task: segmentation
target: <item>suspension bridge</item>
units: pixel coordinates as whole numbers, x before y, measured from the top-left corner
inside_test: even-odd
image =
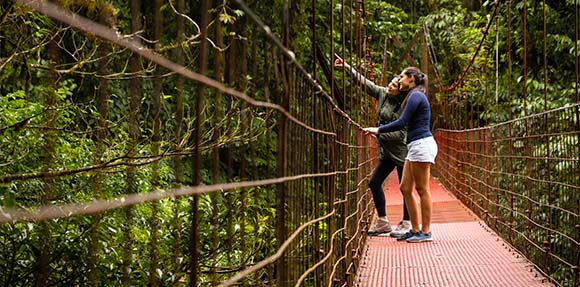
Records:
[[[366,236],[375,214],[367,182],[378,158],[375,139],[361,131],[372,124],[376,104],[344,74],[333,70],[331,55],[340,54],[371,79],[374,72],[365,1],[330,1],[330,6],[316,1],[301,4],[278,1],[281,7],[237,0],[229,6],[225,3],[156,0],[150,8],[138,0],[121,3],[66,3],[61,5],[48,1],[17,0],[3,3],[2,52],[12,49],[11,55],[0,54],[0,73],[4,86],[0,103],[11,115],[0,124],[0,286],[517,286],[580,286],[580,100],[578,94],[578,4],[574,12],[572,79],[567,102],[559,107],[548,106],[547,48],[542,49],[542,81],[527,81],[527,0],[490,3],[490,13],[469,61],[451,85],[445,86],[437,67],[437,53],[425,24],[405,46],[395,37],[389,38],[402,52],[398,60],[383,56],[381,84],[405,64],[420,66],[432,79],[429,93],[433,111],[433,131],[440,150],[432,174],[434,242],[407,245],[385,236]],[[390,221],[399,220],[402,201],[395,177],[390,176],[385,188]],[[512,50],[513,19],[520,19],[524,36],[517,52]],[[543,99],[532,104],[527,84],[541,85]],[[534,20],[543,25],[544,40],[549,26],[545,7]],[[298,44],[307,46],[312,55],[300,55],[290,48]],[[521,71],[512,71],[513,59],[523,54]],[[481,54],[497,60],[489,65],[476,61]],[[523,104],[522,114],[513,114],[512,101]],[[31,35],[29,40],[12,40],[10,33]],[[416,43],[420,48],[420,57],[409,56]],[[500,101],[500,80],[507,88],[502,92],[508,101]],[[511,84],[516,72],[521,73],[521,83]],[[281,11],[281,19],[268,16]],[[328,23],[318,23],[323,14]]]

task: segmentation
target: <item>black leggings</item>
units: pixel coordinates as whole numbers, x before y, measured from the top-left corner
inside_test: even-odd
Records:
[[[398,179],[400,184],[401,180],[403,171],[403,166],[398,166],[390,159],[385,160],[379,160],[378,164],[373,172],[368,185],[372,192],[374,203],[379,217],[386,216],[386,204],[385,195],[382,187],[383,183],[387,177],[393,170],[396,166],[397,170]],[[403,220],[410,220],[409,213],[403,198]]]

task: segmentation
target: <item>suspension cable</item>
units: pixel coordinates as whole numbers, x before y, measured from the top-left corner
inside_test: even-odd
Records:
[[[499,2],[500,1],[496,0],[494,10],[490,19],[483,33],[483,36],[478,46],[477,47],[475,52],[467,67],[464,69],[462,74],[460,74],[453,84],[448,87],[444,88],[442,91],[448,92],[454,90],[464,79],[466,75],[469,70],[473,65],[478,54],[488,34],[491,24],[493,23],[493,19],[497,12],[499,6]]]
[[[437,57],[435,52],[435,48],[431,39],[428,27],[425,22],[423,25],[425,36],[427,43],[428,52],[429,58],[432,64],[434,73],[437,80],[437,84],[440,90],[443,88],[443,83],[438,70],[438,62]]]
[[[495,58],[495,78],[496,76],[495,83],[495,105],[496,109],[495,118],[497,124],[499,121],[499,15],[496,15],[496,37]],[[508,20],[510,16],[508,13]],[[508,22],[509,24],[509,19]],[[508,80],[509,82],[509,77]]]
[[[527,112],[527,1],[523,0],[523,70],[522,74],[523,78],[523,104],[524,116],[528,115]]]

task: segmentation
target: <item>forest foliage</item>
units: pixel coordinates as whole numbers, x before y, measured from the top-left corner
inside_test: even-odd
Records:
[[[277,120],[270,111],[252,108],[215,92],[197,92],[200,86],[163,69],[121,47],[55,21],[10,0],[0,1],[0,208],[33,208],[46,205],[78,203],[117,198],[123,195],[200,184],[210,184],[272,177],[276,170]],[[515,118],[578,103],[578,90],[575,0],[527,1],[511,1],[510,14],[505,4],[493,15],[495,1],[469,0],[364,0],[364,17],[354,11],[355,1],[318,0],[310,2],[273,0],[267,5],[261,1],[247,1],[278,39],[284,39],[284,5],[289,2],[289,31],[285,41],[297,60],[327,92],[332,86],[321,65],[331,63],[334,53],[341,55],[379,83],[401,72],[389,69],[399,62],[400,70],[410,64],[403,51],[418,33],[426,33],[429,50],[431,94],[434,110],[434,128],[472,128],[499,124]],[[110,211],[100,215],[33,223],[0,224],[0,286],[28,286],[42,281],[42,262],[50,262],[50,285],[82,286],[87,282],[104,282],[102,286],[134,285],[143,286],[152,281],[159,285],[188,281],[189,242],[184,239],[194,236],[187,222],[193,220],[192,206],[198,203],[200,218],[200,256],[211,261],[200,268],[203,282],[218,282],[274,252],[277,243],[275,225],[276,213],[275,187],[269,186],[232,193],[204,195],[195,200],[181,198]],[[79,15],[114,29],[117,33],[138,39],[144,46],[196,72],[200,72],[201,1],[173,1],[65,0],[56,2]],[[246,59],[275,57],[271,43],[254,40],[264,35],[233,1],[218,1],[209,11],[207,52],[211,61],[205,75],[265,102],[281,103],[282,84],[268,84],[277,71],[264,62],[255,65]],[[193,171],[196,123],[208,132],[199,141],[202,168],[197,179]],[[372,117],[363,117],[355,107],[347,105],[344,111],[363,126],[373,125]],[[352,91],[342,71],[334,71],[333,82],[345,91]],[[419,66],[423,47],[418,39],[407,53]],[[462,84],[453,92],[443,92],[456,81],[473,59],[473,64]],[[199,121],[194,111],[198,108],[208,115],[222,117],[221,121]],[[364,28],[366,55],[355,50],[362,45],[357,24]],[[459,112],[450,115],[440,111],[447,101]],[[217,174],[211,170],[213,153],[220,154]],[[349,103],[357,100],[355,93],[344,93],[342,101]],[[224,246],[237,251],[227,254],[213,252]],[[252,279],[257,282],[268,275],[266,270]],[[227,221],[228,227],[217,232],[214,227]],[[527,27],[523,30],[523,9],[527,10]],[[149,252],[152,241],[159,247],[154,255]],[[243,233],[245,242],[231,240]],[[483,42],[483,33],[490,22],[490,29]],[[320,49],[325,58],[316,57],[316,49]],[[128,239],[132,250],[125,250]],[[235,57],[239,62],[224,62]],[[481,42],[483,48],[474,55]],[[66,262],[83,262],[72,266]],[[331,236],[322,232],[320,238]],[[544,31],[544,16],[548,25]]]

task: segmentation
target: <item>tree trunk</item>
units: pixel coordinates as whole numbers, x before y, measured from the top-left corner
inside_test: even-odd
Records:
[[[54,155],[57,136],[55,131],[58,116],[57,105],[58,100],[57,96],[58,82],[59,76],[56,70],[56,65],[61,62],[61,51],[59,46],[60,36],[56,35],[48,45],[48,51],[49,65],[48,78],[49,88],[45,95],[45,107],[46,111],[45,118],[46,131],[44,135],[45,139],[42,157],[44,171],[49,171],[53,168],[54,162]],[[40,236],[41,240],[39,248],[40,252],[38,259],[35,286],[49,286],[50,265],[52,253],[51,230],[49,221],[40,223]],[[43,178],[44,188],[41,200],[41,205],[47,205],[53,198],[54,178]]]
[[[97,128],[95,138],[95,164],[102,164],[102,156],[106,148],[105,142],[108,132],[108,102],[110,97],[109,90],[109,80],[105,77],[109,72],[108,63],[110,59],[107,56],[111,50],[109,42],[99,42],[99,54],[101,58],[99,62],[98,75],[100,75],[97,90],[98,91],[96,100],[98,113],[97,117]],[[92,219],[92,227],[90,232],[89,253],[88,269],[89,272],[88,277],[90,286],[99,286],[99,274],[97,265],[98,261],[98,244],[100,229],[101,214],[97,214]],[[102,172],[95,171],[91,183],[95,198],[101,198],[102,190]],[[111,28],[115,25],[112,21],[115,17],[110,13],[111,9],[101,9],[99,21],[102,24]]]

